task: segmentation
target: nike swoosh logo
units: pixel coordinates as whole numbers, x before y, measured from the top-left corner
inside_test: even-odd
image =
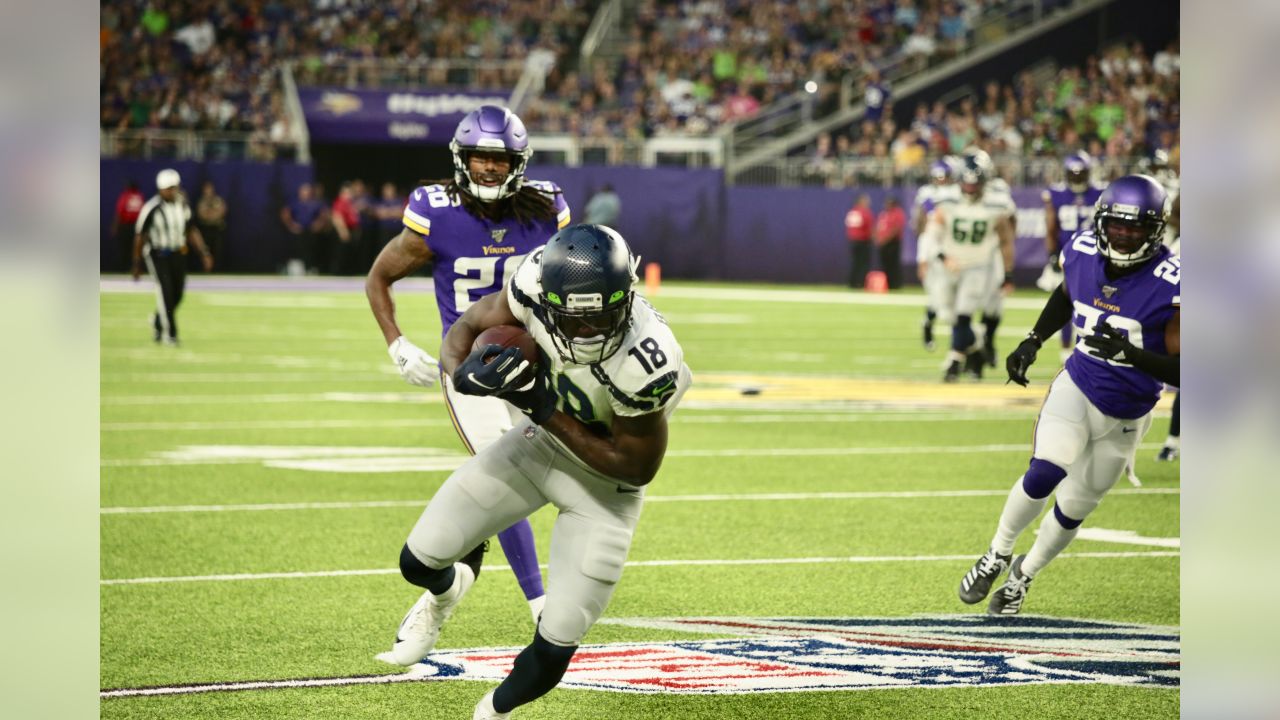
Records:
[[[1122,433],[1128,433],[1135,432],[1136,428],[1135,428],[1126,427],[1122,428]]]
[[[421,191],[419,190],[418,190],[414,192],[414,196],[415,200],[419,200],[420,201],[422,197]]]
[[[485,389],[492,390],[496,389],[496,387],[487,385],[477,380],[474,373],[468,373],[468,379],[472,382],[481,387]]]

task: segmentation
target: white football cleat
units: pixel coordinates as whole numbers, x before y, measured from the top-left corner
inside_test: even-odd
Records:
[[[391,657],[398,664],[405,666],[414,665],[426,657],[433,649],[443,625],[474,582],[475,577],[470,567],[461,563],[454,563],[455,579],[449,590],[438,596],[426,590],[403,619],[397,633],[396,640],[391,651]]]
[[[473,715],[473,720],[508,720],[511,716],[513,712],[499,713],[494,708],[492,702],[495,691],[491,690],[480,700],[475,709]]]

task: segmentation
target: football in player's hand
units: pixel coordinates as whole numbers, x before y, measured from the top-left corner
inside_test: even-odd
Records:
[[[531,368],[536,368],[539,359],[538,346],[532,336],[522,327],[511,325],[498,325],[484,330],[473,343],[472,350],[477,350],[490,345],[498,345],[504,348],[515,347],[519,348],[522,358],[528,361]],[[486,358],[487,364],[492,358]]]

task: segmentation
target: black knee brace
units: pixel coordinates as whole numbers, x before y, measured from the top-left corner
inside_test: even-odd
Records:
[[[434,569],[421,562],[411,551],[406,543],[402,549],[400,556],[400,569],[403,577],[410,583],[428,590],[437,595],[447,592],[452,585],[455,577],[455,572],[452,565],[442,569]]]
[[[555,687],[562,678],[577,648],[554,645],[535,632],[533,643],[524,649],[516,658],[511,672],[495,691],[493,699],[494,709],[501,713],[509,712],[516,707],[534,701]]]

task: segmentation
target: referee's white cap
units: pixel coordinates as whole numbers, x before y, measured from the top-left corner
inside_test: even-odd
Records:
[[[156,182],[157,190],[163,190],[167,188],[180,186],[180,175],[176,170],[170,169],[163,169],[156,175]]]

